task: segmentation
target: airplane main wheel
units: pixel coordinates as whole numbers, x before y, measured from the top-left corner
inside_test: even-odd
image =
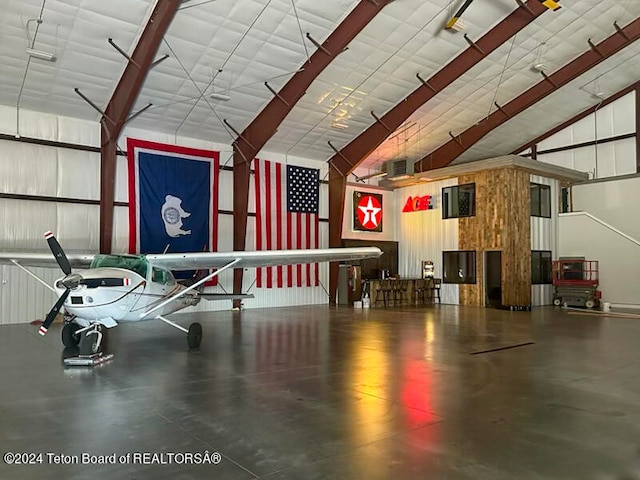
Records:
[[[189,327],[187,338],[189,348],[194,349],[199,347],[201,342],[202,336],[202,327],[200,323],[194,322]]]
[[[68,323],[65,323],[62,330],[62,342],[65,347],[73,348],[78,346],[79,342],[79,336],[75,333],[80,327],[77,323],[72,322]]]
[[[560,306],[562,303],[562,299],[560,298],[555,298],[553,301],[553,305],[558,306]]]
[[[98,341],[99,337],[96,333],[92,333],[94,330],[89,330],[91,331],[84,332],[81,336],[79,344],[79,355],[84,356],[90,356],[100,352],[101,348],[101,342]]]

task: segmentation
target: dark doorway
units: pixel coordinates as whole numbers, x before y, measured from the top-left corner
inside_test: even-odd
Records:
[[[502,306],[501,281],[501,251],[485,251],[485,305],[496,308]]]

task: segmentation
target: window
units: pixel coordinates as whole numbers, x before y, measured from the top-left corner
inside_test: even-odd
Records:
[[[442,188],[442,216],[443,219],[475,216],[475,184],[466,184],[449,187]]]
[[[166,278],[165,271],[157,268],[153,267],[152,272],[152,282],[157,283],[164,284]]]
[[[551,216],[551,205],[550,186],[533,183],[530,184],[531,194],[531,216],[550,218]]]
[[[94,258],[91,264],[90,268],[113,267],[126,269],[137,273],[144,278],[146,278],[148,264],[146,259],[142,256],[132,255],[120,255],[98,254]]]
[[[476,251],[445,251],[443,254],[443,264],[444,268],[443,283],[466,284],[476,284]]]
[[[152,282],[161,284],[166,285],[175,285],[175,280],[170,272],[154,267],[153,266],[152,273]]]
[[[552,251],[531,251],[531,284],[552,284]]]

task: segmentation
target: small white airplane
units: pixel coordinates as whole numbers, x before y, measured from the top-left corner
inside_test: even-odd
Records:
[[[379,257],[382,253],[377,247],[294,250],[182,253],[136,255],[94,254],[66,255],[53,233],[47,232],[45,236],[53,256],[43,253],[0,253],[0,263],[9,263],[18,267],[56,293],[59,297],[39,329],[40,335],[45,335],[62,307],[65,311],[62,340],[65,347],[78,348],[78,361],[64,363],[83,365],[96,364],[111,357],[102,356],[101,348],[106,330],[115,326],[120,322],[133,322],[148,319],[158,319],[186,333],[189,348],[198,348],[202,338],[202,326],[195,321],[187,329],[169,320],[165,316],[198,303],[202,298],[213,300],[251,298],[251,295],[209,294],[202,292],[204,283],[230,268],[245,268],[330,261],[356,260]],[[55,266],[56,262],[65,274],[51,286],[24,266]],[[206,275],[185,283],[178,282],[171,271],[208,270]],[[72,272],[72,267],[86,269],[82,273]]]

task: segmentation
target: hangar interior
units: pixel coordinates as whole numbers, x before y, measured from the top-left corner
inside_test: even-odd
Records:
[[[3,453],[44,452],[40,465],[0,464],[0,478],[153,478],[561,478],[640,478],[637,349],[640,278],[640,222],[632,207],[640,201],[640,79],[638,73],[640,3],[634,0],[427,0],[265,0],[7,0],[0,14],[0,380],[6,386],[0,400],[0,443]],[[68,368],[60,338],[64,326],[57,320],[45,338],[31,322],[43,320],[58,298],[52,287],[61,276],[60,267],[29,266],[40,282],[12,262],[21,255],[52,255],[42,233],[52,230],[68,255],[164,253],[143,249],[143,165],[131,142],[151,142],[194,162],[198,153],[215,158],[209,183],[206,251],[225,252],[379,246],[386,252],[366,274],[421,280],[426,260],[441,283],[441,303],[357,306],[340,304],[338,262],[321,262],[307,267],[226,268],[202,294],[252,294],[252,298],[197,303],[171,316],[179,329],[200,321],[205,331],[202,346],[188,351],[180,333],[157,320],[106,328],[104,349],[116,356],[100,366]],[[598,286],[606,311],[555,308],[551,264],[560,258],[598,260]],[[293,171],[315,172],[317,195],[314,224],[291,227],[281,217],[281,193],[268,175],[281,169],[288,186]],[[215,466],[186,462],[92,465],[75,463],[75,455],[187,452],[220,452]],[[176,238],[195,229],[195,207],[185,201]],[[163,175],[179,183],[188,176],[185,167]],[[488,264],[498,257],[497,279]]]

